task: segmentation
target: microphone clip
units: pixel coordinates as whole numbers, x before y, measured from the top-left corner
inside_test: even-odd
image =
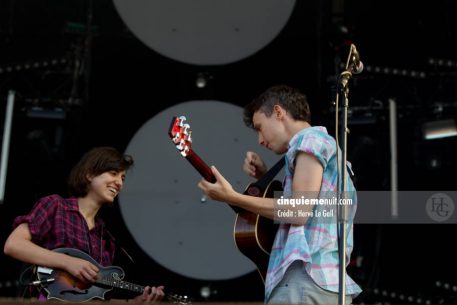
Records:
[[[351,78],[352,78],[353,74],[358,74],[362,72],[363,68],[363,64],[360,60],[360,56],[354,44],[351,44],[350,47],[349,54],[347,59],[346,66],[345,70],[339,75],[338,82],[339,87],[343,92],[347,92],[348,88],[348,83]]]

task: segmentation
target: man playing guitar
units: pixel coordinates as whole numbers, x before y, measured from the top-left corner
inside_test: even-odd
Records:
[[[338,250],[336,222],[311,215],[322,215],[323,206],[302,205],[302,214],[294,214],[290,217],[278,219],[278,201],[273,198],[267,198],[238,193],[213,165],[211,169],[216,182],[203,179],[198,185],[211,199],[227,203],[231,205],[280,222],[271,251],[265,285],[265,302],[275,304],[338,304]],[[297,199],[319,199],[328,192],[335,192],[337,188],[337,147],[334,139],[329,135],[324,127],[310,125],[310,112],[306,97],[296,89],[285,86],[276,86],[269,89],[245,107],[245,123],[257,131],[259,143],[277,154],[285,154],[284,198]],[[353,204],[348,207],[347,240],[347,257],[351,254],[353,243],[352,230],[353,220],[356,208],[356,193],[351,179],[348,174],[347,191]],[[245,172],[253,177],[260,178],[266,171],[266,166],[257,154],[248,151],[243,167]],[[346,273],[346,293],[347,303],[362,290]]]

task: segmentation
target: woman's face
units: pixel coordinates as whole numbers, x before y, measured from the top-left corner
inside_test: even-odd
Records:
[[[90,177],[88,178],[90,182],[88,195],[95,196],[99,202],[108,202],[112,203],[121,190],[125,179],[125,171],[120,171],[112,170],[103,173],[97,176]]]

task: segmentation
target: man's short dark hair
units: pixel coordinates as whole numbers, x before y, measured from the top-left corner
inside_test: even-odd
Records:
[[[290,114],[293,119],[311,123],[311,115],[309,106],[306,95],[302,93],[297,89],[284,85],[278,85],[270,88],[256,98],[244,108],[244,121],[247,126],[252,128],[253,124],[252,119],[255,112],[259,111],[263,113],[269,118],[273,112],[274,105],[279,105],[285,109]]]

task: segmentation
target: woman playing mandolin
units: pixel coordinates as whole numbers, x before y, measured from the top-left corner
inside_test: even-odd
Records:
[[[29,214],[17,217],[14,222],[13,229],[6,242],[4,248],[4,253],[21,261],[42,267],[37,272],[45,272],[53,269],[62,271],[52,273],[57,275],[66,274],[80,284],[72,285],[89,287],[100,279],[103,269],[112,265],[115,251],[115,243],[98,213],[101,207],[105,205],[112,205],[116,197],[122,189],[126,171],[134,164],[131,156],[122,154],[113,147],[97,147],[86,153],[72,170],[69,176],[68,185],[70,197],[64,198],[58,195],[52,195],[44,197],[37,201]],[[146,285],[132,301],[141,302],[159,302],[164,296],[163,286],[155,287]],[[72,291],[67,295],[90,299],[94,298],[105,299],[104,291],[101,295],[90,295],[90,289],[80,289]],[[57,248],[72,248],[86,253],[91,259],[89,260],[52,250]],[[57,297],[47,294],[48,299],[53,297],[65,299],[65,293]],[[87,296],[79,296],[87,292]]]

